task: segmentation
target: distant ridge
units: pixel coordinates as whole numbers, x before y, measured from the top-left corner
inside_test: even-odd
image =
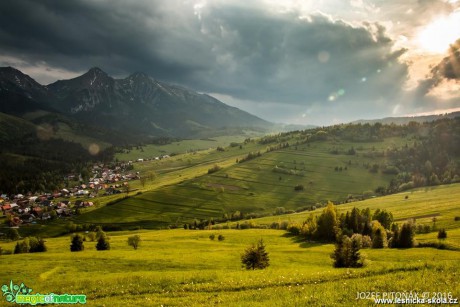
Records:
[[[444,118],[453,118],[460,117],[460,111],[455,112],[436,115],[413,116],[399,117],[388,117],[380,119],[364,120],[357,120],[350,123],[353,124],[367,124],[365,123],[374,124],[374,123],[391,124],[402,125],[407,124],[410,122],[418,122],[420,123],[425,122],[429,122]]]
[[[192,137],[204,134],[213,135],[219,130],[242,128],[255,128],[267,132],[274,128],[274,124],[234,107],[229,106],[209,95],[201,94],[189,89],[156,80],[142,72],[136,72],[123,79],[115,79],[96,66],[84,74],[75,78],[67,80],[61,80],[46,86],[40,84],[17,69],[10,67],[2,67],[0,71],[0,94],[2,101],[0,108],[0,112],[17,115],[38,110],[56,111],[79,122],[123,133],[138,134],[151,137],[160,136],[183,137]]]

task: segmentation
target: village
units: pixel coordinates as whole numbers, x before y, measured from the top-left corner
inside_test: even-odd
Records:
[[[119,163],[107,165],[99,163],[92,166],[90,178],[88,182],[83,183],[83,178],[78,174],[69,174],[64,178],[63,182],[68,182],[69,186],[53,192],[35,193],[9,195],[5,194],[0,195],[0,218],[4,218],[4,223],[11,227],[18,227],[54,219],[59,218],[67,218],[80,213],[81,208],[91,207],[95,205],[94,198],[103,195],[110,195],[124,193],[129,189],[129,181],[140,179],[138,172],[133,172],[133,161],[125,163]]]

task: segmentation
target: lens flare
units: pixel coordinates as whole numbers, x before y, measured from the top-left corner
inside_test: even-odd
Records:
[[[98,144],[93,143],[89,146],[88,150],[91,155],[96,155],[100,152],[100,148]]]

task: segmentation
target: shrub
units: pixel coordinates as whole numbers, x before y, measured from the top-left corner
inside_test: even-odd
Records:
[[[30,249],[29,240],[27,237],[24,241],[20,242],[17,242],[14,250],[14,254],[24,253],[28,253]]]
[[[15,228],[10,228],[7,233],[7,237],[9,240],[16,241],[20,239],[20,236],[18,230]]]
[[[295,186],[294,189],[296,191],[303,191],[304,190],[304,186],[300,184],[299,184]]]
[[[438,232],[437,238],[440,239],[446,239],[447,237],[447,233],[445,229],[440,229]]]
[[[31,237],[29,242],[30,246],[29,252],[31,253],[38,252],[46,252],[47,250],[47,248],[43,239],[39,238]]]
[[[279,227],[279,229],[283,230],[287,230],[287,228],[289,224],[289,222],[287,221],[282,221]]]
[[[362,248],[371,248],[372,246],[372,240],[370,236],[364,235],[362,238]]]
[[[220,234],[218,237],[218,241],[222,241],[226,239],[225,238],[224,236]]]
[[[280,224],[277,222],[272,222],[270,226],[271,229],[280,229]]]
[[[356,241],[359,248],[361,249],[363,246],[363,236],[360,234],[359,234],[356,233],[351,236],[351,240],[355,240]]]
[[[141,239],[139,235],[136,235],[128,237],[128,245],[133,247],[136,251],[140,243]]]
[[[456,216],[454,219],[454,221],[460,221],[460,216]]]
[[[245,250],[241,257],[242,266],[248,270],[263,269],[269,266],[269,258],[268,254],[265,249],[265,246],[262,239],[256,244],[254,244]]]
[[[241,223],[239,226],[241,227],[238,229],[249,229],[250,227],[249,223],[247,222],[243,222],[245,223]]]
[[[246,221],[240,224],[240,229],[245,229],[256,228],[256,225],[254,221],[250,220],[251,221]]]
[[[110,250],[110,246],[109,239],[104,232],[103,234],[101,234],[96,245],[96,249],[99,251],[104,250]]]
[[[89,240],[93,242],[94,240],[95,242],[96,237],[96,233],[94,232],[88,232],[90,233],[86,234],[86,236]]]
[[[70,248],[71,252],[82,251],[84,250],[83,239],[83,238],[81,235],[77,234],[71,237],[71,243]]]
[[[213,234],[212,233],[209,237],[210,240],[214,240],[215,239],[215,235]]]
[[[287,231],[291,234],[296,236],[300,234],[302,227],[301,225],[297,224],[289,224],[287,228]]]
[[[216,172],[220,170],[221,168],[220,166],[216,165],[215,164],[212,168],[208,169],[208,174],[211,174]]]

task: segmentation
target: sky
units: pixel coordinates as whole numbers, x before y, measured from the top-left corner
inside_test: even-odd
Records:
[[[460,0],[454,0],[252,0],[141,0],[135,1],[113,0],[83,0],[63,1],[41,0],[0,1],[0,66],[12,66],[29,75],[43,85],[81,75],[92,67],[98,67],[117,78],[123,78],[134,72],[145,72],[155,79],[180,85],[215,97],[224,102],[270,121],[280,123],[326,125],[363,119],[438,113],[460,110]]]

